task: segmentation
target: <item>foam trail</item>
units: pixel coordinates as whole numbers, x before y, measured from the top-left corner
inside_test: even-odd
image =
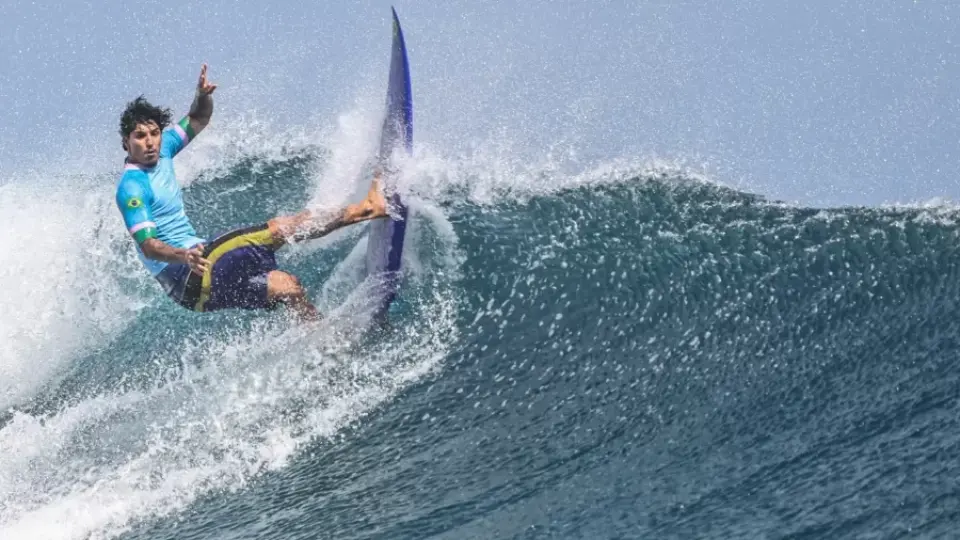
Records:
[[[446,347],[437,336],[449,333],[453,313],[440,302],[434,304],[436,316],[424,321],[422,329],[410,328],[398,341],[381,350],[359,354],[350,352],[358,337],[349,325],[336,323],[308,332],[298,326],[287,330],[266,323],[249,334],[195,348],[184,342],[174,348],[185,351],[183,361],[190,368],[183,378],[153,390],[107,395],[84,401],[44,420],[20,414],[0,432],[0,451],[14,453],[19,459],[0,464],[0,537],[64,539],[108,537],[129,529],[136,520],[149,516],[162,516],[183,508],[211,489],[241,489],[254,474],[283,466],[296,450],[313,438],[329,436],[434,367]],[[334,313],[330,319],[341,322],[346,313]],[[196,365],[197,357],[216,360]],[[42,467],[23,467],[28,462]]]

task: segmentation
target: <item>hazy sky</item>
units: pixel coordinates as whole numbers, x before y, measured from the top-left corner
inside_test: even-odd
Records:
[[[935,197],[960,198],[960,49],[960,3],[813,1],[808,2],[472,1],[395,2],[407,35],[415,93],[416,138],[453,152],[505,138],[516,155],[541,155],[560,143],[574,146],[585,161],[662,156],[705,167],[716,180],[773,196],[815,204],[864,204],[922,201]],[[280,2],[239,3],[222,0],[40,2],[3,2],[0,12],[0,182],[16,181],[23,168],[65,163],[94,172],[108,171],[122,156],[115,129],[124,102],[140,94],[181,111],[188,106],[200,62],[209,62],[211,79],[219,84],[216,119],[254,112],[282,127],[332,122],[360,99],[382,94],[389,43],[389,2]]]

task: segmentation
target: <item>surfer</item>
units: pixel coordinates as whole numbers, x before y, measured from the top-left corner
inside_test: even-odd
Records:
[[[345,226],[387,216],[385,200],[380,188],[379,177],[375,176],[365,199],[325,215],[308,210],[289,216],[279,216],[256,226],[235,229],[219,236],[209,243],[199,237],[185,213],[181,189],[175,177],[173,158],[208,125],[213,111],[213,93],[218,86],[207,81],[205,63],[201,69],[194,100],[186,116],[171,126],[171,111],[150,104],[142,95],[128,103],[120,118],[121,145],[126,153],[124,172],[117,186],[116,201],[143,265],[161,285],[166,294],[182,307],[199,312],[210,312],[228,308],[251,309],[273,309],[281,304],[289,306],[303,319],[312,320],[319,318],[319,312],[308,300],[302,286],[294,275],[278,269],[274,253],[286,244],[320,237]]]

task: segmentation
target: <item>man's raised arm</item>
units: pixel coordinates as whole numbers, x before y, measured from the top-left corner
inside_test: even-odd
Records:
[[[213,112],[213,101],[212,94],[218,85],[208,83],[206,77],[207,65],[203,63],[197,86],[195,98],[191,106],[188,114],[189,120],[189,125],[193,132],[191,138],[202,131],[208,124]]]

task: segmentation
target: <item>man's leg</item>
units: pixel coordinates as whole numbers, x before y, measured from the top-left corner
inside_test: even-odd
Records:
[[[274,242],[273,249],[278,249],[288,243],[318,238],[345,226],[377,218],[386,217],[386,202],[380,187],[379,174],[377,174],[365,198],[361,203],[349,205],[344,208],[329,215],[316,215],[309,211],[304,211],[292,216],[280,216],[270,220],[267,224]],[[295,276],[279,270],[272,270],[267,275],[267,298],[270,303],[280,302],[292,307],[303,320],[319,320],[321,316],[316,308],[308,301],[305,291]]]
[[[372,183],[366,198],[361,203],[349,205],[342,209],[327,215],[318,215],[310,211],[304,211],[292,216],[280,216],[270,220],[268,225],[275,240],[275,249],[285,244],[318,238],[345,226],[387,216],[385,199],[380,188],[379,174]]]
[[[319,312],[309,301],[303,288],[296,277],[283,271],[275,270],[267,273],[267,294],[268,300],[271,304],[279,302],[287,305],[296,311],[297,315],[303,320],[314,321],[321,318]]]

